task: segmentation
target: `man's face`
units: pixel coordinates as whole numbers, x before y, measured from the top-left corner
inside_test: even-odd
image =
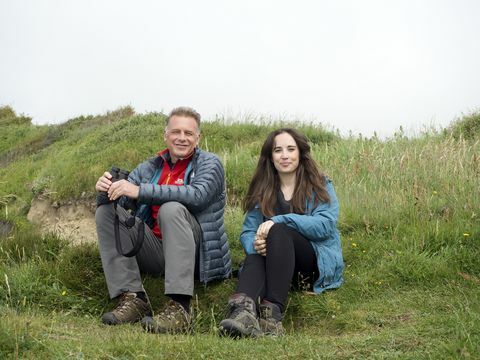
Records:
[[[200,137],[199,129],[196,121],[193,117],[177,116],[172,116],[169,121],[165,131],[164,138],[173,163],[175,163],[178,159],[182,159],[188,157],[193,152],[199,141]]]

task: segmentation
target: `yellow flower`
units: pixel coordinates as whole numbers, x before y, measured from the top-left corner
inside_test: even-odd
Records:
[[[437,195],[437,191],[433,191],[433,195]]]
[[[353,248],[354,247],[357,247],[357,244],[356,243],[352,243]]]
[[[67,293],[66,289],[65,291],[64,289],[61,294],[63,296],[65,296]]]
[[[465,237],[469,237],[471,235],[468,233],[463,233],[464,238]]]

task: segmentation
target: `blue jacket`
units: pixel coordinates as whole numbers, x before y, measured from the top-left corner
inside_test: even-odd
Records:
[[[327,180],[326,188],[330,197],[330,203],[320,203],[314,208],[312,200],[308,201],[305,214],[303,215],[293,213],[274,216],[269,219],[276,223],[283,223],[297,231],[311,242],[317,257],[317,264],[320,277],[314,282],[314,292],[320,293],[327,289],[338,288],[343,282],[343,272],[344,266],[339,232],[337,228],[337,223],[339,212],[339,206],[333,185],[330,180]],[[240,238],[246,254],[255,254],[257,253],[253,246],[255,235],[259,225],[268,219],[264,217],[260,210],[259,204],[252,210],[248,211],[244,220],[242,232]]]
[[[224,211],[226,204],[226,196],[224,170],[219,158],[215,155],[197,148],[185,172],[184,181],[185,186],[165,185],[158,185],[158,180],[161,174],[165,160],[160,156],[152,158],[140,164],[129,175],[128,181],[140,186],[136,215],[146,222],[150,227],[154,224],[151,215],[151,205],[159,205],[171,201],[182,203],[196,218],[202,230],[202,241],[200,245],[199,262],[199,273],[200,281],[206,283],[212,280],[228,278],[231,273],[231,261],[230,252],[224,225]],[[123,196],[119,204],[124,206],[124,201],[129,200]]]

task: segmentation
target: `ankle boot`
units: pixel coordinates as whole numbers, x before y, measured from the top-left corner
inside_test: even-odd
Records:
[[[281,311],[279,306],[264,299],[260,305],[260,317],[259,324],[261,329],[265,335],[278,336],[285,336],[285,330],[282,324],[283,315]]]
[[[219,327],[221,334],[236,337],[247,336],[256,337],[261,335],[261,332],[256,312],[256,306],[254,300],[242,293],[232,295],[229,299],[228,304],[229,308],[228,315],[225,319],[220,322]]]

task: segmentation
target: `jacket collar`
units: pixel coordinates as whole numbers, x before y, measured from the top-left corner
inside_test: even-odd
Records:
[[[171,161],[171,157],[168,148],[157,152],[157,156],[155,160],[158,166],[162,165],[161,164],[165,162],[170,165],[172,164]],[[181,160],[185,160],[188,159],[192,161],[196,159],[199,155],[201,151],[199,147],[197,145],[194,150],[192,154],[186,158],[185,158]]]

